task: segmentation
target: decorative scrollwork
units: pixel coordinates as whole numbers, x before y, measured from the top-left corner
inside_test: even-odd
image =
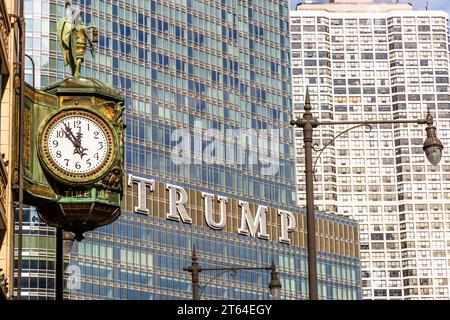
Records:
[[[317,181],[316,174],[315,176],[315,171],[317,164],[317,163],[325,149],[329,146],[338,138],[348,132],[359,127],[367,127],[364,131],[365,133],[369,133],[373,128],[371,124],[360,124],[355,126],[354,126],[347,129],[340,133],[336,136],[331,139],[324,147],[320,148],[320,147],[316,142],[312,147],[314,151],[319,152],[319,155],[317,156],[313,166],[313,172],[314,180]]]
[[[122,186],[122,174],[120,168],[116,167],[115,167],[97,184],[100,186],[107,189],[114,190],[121,190]]]
[[[9,40],[10,30],[8,27],[8,22],[6,22],[5,18],[1,13],[0,16],[0,33],[4,44],[4,48],[8,56],[9,56]]]

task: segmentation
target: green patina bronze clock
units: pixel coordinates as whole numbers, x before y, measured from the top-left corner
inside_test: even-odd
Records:
[[[123,191],[124,153],[123,148],[124,124],[122,118],[124,110],[124,98],[117,89],[104,83],[98,79],[82,77],[80,73],[87,41],[91,44],[91,50],[97,36],[93,31],[92,44],[88,33],[96,29],[84,26],[78,14],[69,14],[58,22],[58,34],[65,63],[71,65],[72,77],[68,77],[39,90],[25,84],[23,88],[16,88],[17,96],[23,89],[24,99],[23,130],[24,134],[23,157],[23,177],[24,203],[35,206],[42,220],[49,225],[73,232],[76,240],[82,240],[83,233],[114,222],[120,215],[120,208]],[[19,165],[14,165],[14,184],[18,185]],[[71,13],[71,7],[66,5],[66,13]],[[19,136],[20,131],[17,125],[15,137]],[[19,159],[18,151],[15,151],[14,158]],[[17,138],[15,145],[19,143]]]
[[[101,178],[104,174],[110,170],[116,156],[117,146],[115,132],[108,121],[98,114],[93,112],[86,108],[74,107],[73,108],[63,109],[52,115],[43,124],[39,138],[39,155],[47,173],[60,182],[65,184],[72,185],[88,184]]]

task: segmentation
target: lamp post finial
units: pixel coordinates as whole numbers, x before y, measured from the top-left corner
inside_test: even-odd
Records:
[[[307,87],[306,86],[305,102],[304,107],[305,111],[310,111],[311,109],[310,96],[309,92],[309,88]]]

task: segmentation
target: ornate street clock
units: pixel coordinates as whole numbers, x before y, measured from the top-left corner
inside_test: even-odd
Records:
[[[124,109],[124,98],[117,89],[95,78],[83,77],[80,73],[87,42],[93,51],[98,34],[93,26],[85,26],[77,12],[58,20],[57,31],[65,64],[71,67],[73,75],[39,90],[26,84],[23,88],[18,87],[19,83],[15,83],[16,95],[24,90],[23,132],[24,136],[23,155],[23,177],[24,203],[35,206],[42,220],[50,226],[73,232],[77,240],[82,240],[83,233],[114,222],[120,215],[120,208],[123,191],[124,166],[123,135],[124,126],[122,116]],[[20,171],[15,164],[13,184],[18,185]],[[19,159],[17,148],[13,148],[15,159]],[[66,4],[66,13],[73,9]],[[21,133],[16,125],[16,137]]]
[[[77,240],[81,240],[85,232],[111,223],[120,216],[120,206],[123,193],[123,128],[122,116],[124,109],[124,101],[118,90],[94,78],[70,77],[39,90],[25,86],[25,122],[24,131],[27,138],[24,145],[24,191],[25,203],[36,206],[41,219],[49,225],[73,232]]]
[[[88,184],[100,178],[111,169],[117,149],[115,132],[111,125],[101,116],[85,108],[74,107],[74,108],[64,109],[52,115],[44,122],[40,136],[39,153],[43,164],[47,172],[55,179],[61,182],[70,185],[77,185]]]

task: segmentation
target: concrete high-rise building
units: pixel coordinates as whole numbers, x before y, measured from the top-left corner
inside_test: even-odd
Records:
[[[290,16],[291,22],[293,101],[294,113],[298,116],[303,110],[306,88],[309,88],[314,115],[323,120],[338,120],[413,119],[424,118],[428,109],[434,118],[440,139],[445,146],[440,165],[434,166],[427,161],[422,148],[425,137],[424,125],[377,125],[368,133],[368,128],[360,127],[338,138],[323,154],[316,167],[315,203],[320,209],[352,217],[360,223],[361,258],[363,299],[450,299],[450,253],[450,123],[448,14],[442,11],[414,10],[409,3],[370,3],[370,1],[341,1],[324,4],[299,4]],[[298,204],[305,206],[304,164],[301,131],[296,129],[295,137],[297,162]],[[315,130],[315,142],[322,146],[349,126],[321,126]]]
[[[68,262],[68,286],[65,297],[73,299],[191,299],[191,275],[182,269],[191,263],[192,246],[196,245],[200,267],[266,266],[274,259],[282,285],[282,299],[304,299],[308,297],[305,211],[296,208],[295,166],[293,132],[289,125],[291,114],[289,14],[288,0],[255,2],[243,1],[162,0],[140,1],[84,0],[71,2],[80,6],[84,22],[99,27],[98,51],[93,58],[88,57],[81,74],[86,77],[94,77],[119,88],[126,101],[125,163],[127,178],[121,217],[112,224],[87,234],[82,242],[74,243]],[[318,214],[318,235],[319,296],[323,299],[360,299],[359,245],[357,225],[353,220],[328,214]],[[28,24],[26,47],[36,64],[35,78],[37,88],[42,88],[69,75],[59,51],[56,33],[56,20],[64,14],[64,1],[25,0],[25,18]],[[54,297],[54,230],[41,223],[34,208],[25,209],[24,221],[22,277],[22,297],[32,299]],[[270,299],[267,288],[270,275],[264,271],[242,271],[233,276],[224,273],[205,288],[202,299]],[[204,285],[215,275],[202,271],[199,281]],[[32,71],[30,64],[27,83],[31,83]]]

